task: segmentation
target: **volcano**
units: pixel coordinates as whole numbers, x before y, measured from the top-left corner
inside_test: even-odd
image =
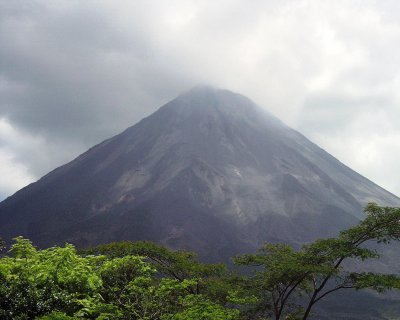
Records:
[[[146,118],[118,135],[98,144],[69,163],[56,169],[0,203],[0,235],[7,239],[21,234],[42,247],[69,242],[81,247],[120,240],[152,240],[172,248],[195,250],[208,259],[215,259],[258,248],[265,241],[283,241],[298,245],[318,238],[337,234],[341,230],[357,222],[363,215],[363,207],[369,202],[392,206],[400,205],[400,199],[352,170],[303,136],[243,96],[229,91],[205,87],[196,87],[171,101]]]

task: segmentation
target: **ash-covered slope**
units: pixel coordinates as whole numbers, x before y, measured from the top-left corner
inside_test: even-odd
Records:
[[[388,205],[400,205],[400,199],[353,171],[300,134],[265,112],[245,97],[225,90],[218,90],[207,87],[197,87],[166,104],[153,114],[120,134],[99,144],[69,163],[57,169],[0,203],[0,235],[7,238],[22,234],[42,246],[68,241],[82,246],[124,239],[136,240],[143,239],[158,241],[171,247],[195,250],[209,257],[220,257],[257,247],[264,241],[286,241],[300,243],[332,234],[356,222],[362,215],[362,208],[369,200]]]

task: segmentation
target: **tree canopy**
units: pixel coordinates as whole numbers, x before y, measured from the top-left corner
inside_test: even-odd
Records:
[[[343,289],[358,289],[369,288],[381,292],[391,289],[398,289],[400,285],[399,276],[376,273],[360,272],[350,272],[342,266],[344,262],[350,260],[364,261],[370,259],[377,259],[381,256],[373,249],[364,244],[381,243],[387,243],[400,240],[400,208],[382,207],[372,203],[365,208],[366,218],[357,225],[341,232],[338,237],[317,240],[311,244],[307,244],[297,251],[285,244],[267,244],[255,254],[243,255],[235,258],[236,264],[256,267],[254,274],[247,279],[247,286],[252,294],[258,297],[258,302],[255,306],[255,314],[262,316],[272,316],[276,319],[289,316],[307,320],[314,305],[328,295]]]
[[[234,263],[249,269],[242,274],[230,272],[224,264],[208,264],[199,262],[194,252],[174,251],[150,242],[118,242],[79,251],[71,244],[39,250],[27,239],[18,236],[0,260],[0,319],[99,319],[183,320],[194,319],[206,320],[285,319],[308,319],[315,305],[327,296],[344,289],[372,289],[378,292],[400,288],[400,279],[397,275],[363,271],[351,271],[343,266],[346,261],[364,261],[380,258],[379,253],[371,247],[372,243],[387,243],[400,240],[400,209],[369,204],[365,209],[366,217],[355,226],[343,231],[335,238],[319,239],[296,250],[287,243],[266,244],[257,252],[234,257]]]

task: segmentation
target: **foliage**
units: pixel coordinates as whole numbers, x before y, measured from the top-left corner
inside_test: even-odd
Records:
[[[314,305],[326,296],[339,290],[352,288],[356,289],[369,288],[382,292],[389,289],[400,288],[400,281],[398,276],[372,273],[365,273],[347,272],[343,267],[343,262],[352,259],[363,261],[369,259],[379,258],[379,254],[363,244],[377,242],[389,243],[391,241],[400,239],[400,208],[380,207],[375,204],[369,204],[365,209],[367,217],[357,225],[344,231],[336,238],[320,239],[296,251],[287,245],[279,244],[266,244],[258,253],[236,257],[235,262],[240,265],[259,267],[249,279],[248,277],[245,287],[249,288],[246,294],[253,294],[259,299],[253,306],[252,312],[254,317],[272,316],[276,319],[289,316],[307,319]]]
[[[56,310],[61,309],[71,313],[79,309],[79,299],[97,290],[101,285],[101,280],[92,266],[92,258],[84,258],[79,256],[72,245],[67,245],[63,248],[55,247],[40,251],[35,248],[29,240],[18,237],[9,252],[10,256],[0,259],[0,275],[2,279],[0,290],[0,319],[30,318]]]
[[[210,276],[222,275],[223,266],[201,264],[195,260],[193,254],[181,252],[173,252],[165,248],[148,243],[144,244],[153,250],[157,249],[160,255],[157,261],[164,263],[154,263],[155,252],[150,256],[140,256],[131,250],[132,246],[143,248],[143,243],[129,244],[130,252],[117,255],[91,255],[87,253],[79,255],[73,245],[67,244],[63,247],[55,247],[38,251],[27,238],[17,237],[8,254],[0,260],[0,319],[116,319],[169,320],[176,316],[181,319],[197,313],[200,319],[220,319],[226,315],[226,319],[232,319],[238,311],[226,309],[223,305],[209,300],[211,296],[205,296],[195,293],[204,288]],[[126,243],[109,245],[113,248],[126,247]],[[200,313],[199,306],[207,306],[207,312]],[[186,297],[195,295],[196,299]],[[197,309],[193,301],[198,304]]]
[[[66,316],[65,313],[57,312],[52,312],[52,313],[36,319],[41,320],[73,320],[77,318]]]
[[[122,257],[129,255],[137,255],[146,257],[147,261],[152,264],[154,268],[161,277],[166,277],[175,279],[181,282],[188,279],[197,279],[196,284],[185,289],[191,294],[197,294],[204,293],[208,288],[208,283],[220,278],[222,276],[226,275],[227,270],[225,264],[209,264],[201,263],[197,260],[196,253],[184,251],[173,251],[151,242],[144,241],[134,242],[124,241],[122,242],[112,243],[98,246],[93,248],[82,251],[82,253],[89,254],[100,254],[105,255],[111,258]]]
[[[201,320],[233,320],[238,319],[239,315],[239,311],[237,310],[224,308],[220,305],[212,302],[204,297],[200,295],[190,295],[185,297],[182,301],[184,307],[182,311],[174,315],[170,320],[190,320],[194,319]]]
[[[195,319],[203,320],[270,319],[307,319],[314,305],[326,296],[340,290],[350,288],[359,290],[369,288],[380,292],[400,288],[400,278],[396,275],[362,272],[350,272],[343,268],[343,262],[354,259],[361,261],[379,258],[379,254],[366,245],[372,242],[385,243],[400,240],[400,209],[384,207],[371,204],[366,207],[366,218],[357,225],[344,231],[336,238],[320,239],[297,250],[286,244],[265,244],[257,253],[238,256],[234,260],[236,264],[249,267],[249,271],[244,275],[231,273],[223,264],[207,264],[199,262],[194,254],[186,251],[174,251],[149,242],[124,242],[107,244],[79,252],[70,244],[38,251],[27,238],[17,237],[10,249],[0,260],[0,319],[38,319],[47,320],[92,319],[184,320]]]

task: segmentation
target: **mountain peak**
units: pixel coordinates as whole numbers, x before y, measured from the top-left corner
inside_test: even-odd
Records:
[[[184,93],[183,94],[195,93],[210,94],[214,93],[217,91],[222,91],[222,89],[216,87],[211,85],[205,84],[198,84],[190,89]]]
[[[167,104],[184,104],[188,107],[199,107],[199,105],[205,106],[209,104],[215,105],[218,104],[218,99],[221,99],[224,95],[226,98],[227,92],[231,96],[235,94],[229,92],[229,91],[206,85],[197,85],[177,97]]]
[[[205,85],[199,85],[182,94],[159,109],[165,117],[168,111],[174,112],[174,117],[196,122],[213,118],[220,118],[231,119],[231,121],[238,121],[257,122],[261,120],[273,123],[283,125],[279,120],[258,106],[252,101],[243,95],[227,90]]]
[[[234,102],[233,105],[242,104],[256,106],[251,100],[244,96],[238,93],[233,92],[229,90],[215,87],[208,85],[197,85],[184,93],[176,99],[182,98],[199,99],[205,101],[202,99],[208,99],[208,101],[213,101],[217,104],[221,104],[223,102]]]

